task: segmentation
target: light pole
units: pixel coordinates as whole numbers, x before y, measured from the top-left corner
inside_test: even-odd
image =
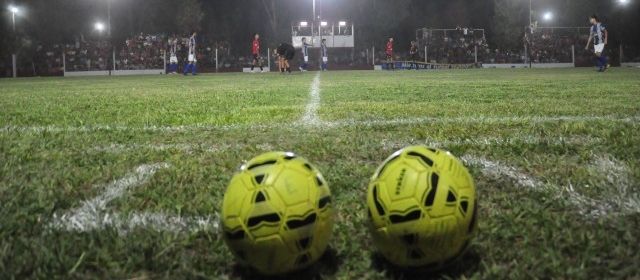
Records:
[[[107,27],[107,34],[110,40],[111,36],[111,4],[112,0],[107,0],[107,6],[108,4],[107,11],[107,19],[108,17],[107,22],[108,26]]]
[[[11,5],[8,8],[9,10],[12,14],[12,21],[14,37],[16,34],[16,24],[15,17],[18,12],[19,12],[19,8],[15,6]],[[15,51],[15,44],[12,49],[13,49],[12,60],[12,74],[13,78],[17,78],[17,57]]]
[[[529,0],[529,25],[531,29],[532,23],[532,0]]]
[[[12,14],[13,31],[15,34],[16,28],[16,24],[15,19],[16,13],[20,12],[19,11],[19,9],[17,7],[13,6],[9,6],[9,9]]]

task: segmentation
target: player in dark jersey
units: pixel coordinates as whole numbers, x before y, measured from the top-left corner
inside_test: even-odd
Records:
[[[275,51],[276,54],[278,58],[278,62],[279,68],[282,74],[286,71],[286,72],[291,73],[291,71],[289,61],[293,59],[295,56],[295,49],[291,44],[285,43],[281,43]]]
[[[253,60],[251,68],[252,73],[253,72],[256,65],[260,67],[261,72],[264,72],[263,66],[260,57],[260,43],[259,38],[260,40],[260,36],[257,32],[255,35],[254,33],[254,39],[252,45],[252,52]]]
[[[385,53],[387,62],[388,70],[391,70],[395,68],[394,66],[393,57],[393,45],[394,39],[391,37],[390,37],[387,42],[385,50]]]
[[[605,47],[608,43],[608,31],[605,25],[601,23],[597,15],[592,15],[590,18],[590,22],[592,25],[589,38],[587,45],[584,49],[588,50],[592,40],[594,44],[594,53],[596,57],[596,63],[599,72],[605,72],[609,67],[608,60],[604,52]]]
[[[418,70],[418,66],[417,62],[420,58],[418,52],[418,45],[416,41],[412,41],[410,46],[410,50],[409,52],[410,56],[410,60],[412,61],[410,68],[411,69],[413,69],[414,64],[417,71]]]

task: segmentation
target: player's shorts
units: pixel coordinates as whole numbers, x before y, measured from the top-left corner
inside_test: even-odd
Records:
[[[170,57],[170,63],[173,64],[177,64],[178,62],[177,56],[173,55]]]
[[[605,45],[604,43],[599,43],[601,44],[594,45],[594,52],[597,53],[602,53],[604,51]]]
[[[188,62],[192,63],[197,61],[196,58],[194,54],[189,54],[188,57]]]
[[[295,56],[295,52],[292,52],[289,51],[285,52],[284,56],[286,60],[292,60]]]
[[[387,54],[386,55],[386,59],[388,60],[392,60],[393,59],[393,55]]]
[[[304,62],[307,63],[308,63],[309,59],[309,56],[304,56]]]
[[[258,61],[260,61],[260,57],[259,54],[253,54],[253,60]]]
[[[322,61],[325,63],[329,62],[328,61],[328,56],[327,58],[326,56],[322,58]]]

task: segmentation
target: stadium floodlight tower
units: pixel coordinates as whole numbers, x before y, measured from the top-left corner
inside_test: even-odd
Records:
[[[17,13],[18,14],[20,10],[19,9],[18,7],[11,5],[9,5],[8,9],[11,13],[12,14],[12,18],[13,32],[17,31],[16,30],[16,23],[15,19]]]
[[[9,5],[8,8],[12,15],[12,24],[14,36],[16,33],[16,19],[15,21],[16,15],[21,11],[18,7],[13,5]],[[15,52],[15,46],[12,48],[14,51],[12,55],[12,74],[13,78],[17,78],[17,56]]]
[[[346,20],[341,20],[337,22],[332,22],[322,18],[316,11],[316,0],[312,0],[313,19],[311,21],[307,20],[302,20],[292,24],[292,43],[294,47],[299,48],[302,46],[302,38],[306,38],[307,42],[314,47],[320,47],[322,40],[326,40],[327,47],[332,48],[354,48],[354,25]]]

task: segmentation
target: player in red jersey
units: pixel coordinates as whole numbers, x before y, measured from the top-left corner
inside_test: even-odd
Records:
[[[388,70],[392,70],[396,67],[394,67],[393,56],[393,45],[394,39],[391,37],[390,37],[387,42],[385,52],[387,61],[388,69]]]
[[[252,45],[252,49],[253,61],[251,69],[252,73],[253,72],[256,65],[260,67],[261,72],[265,72],[264,71],[260,57],[260,42],[259,40],[260,36],[258,33],[254,34],[254,39]]]

